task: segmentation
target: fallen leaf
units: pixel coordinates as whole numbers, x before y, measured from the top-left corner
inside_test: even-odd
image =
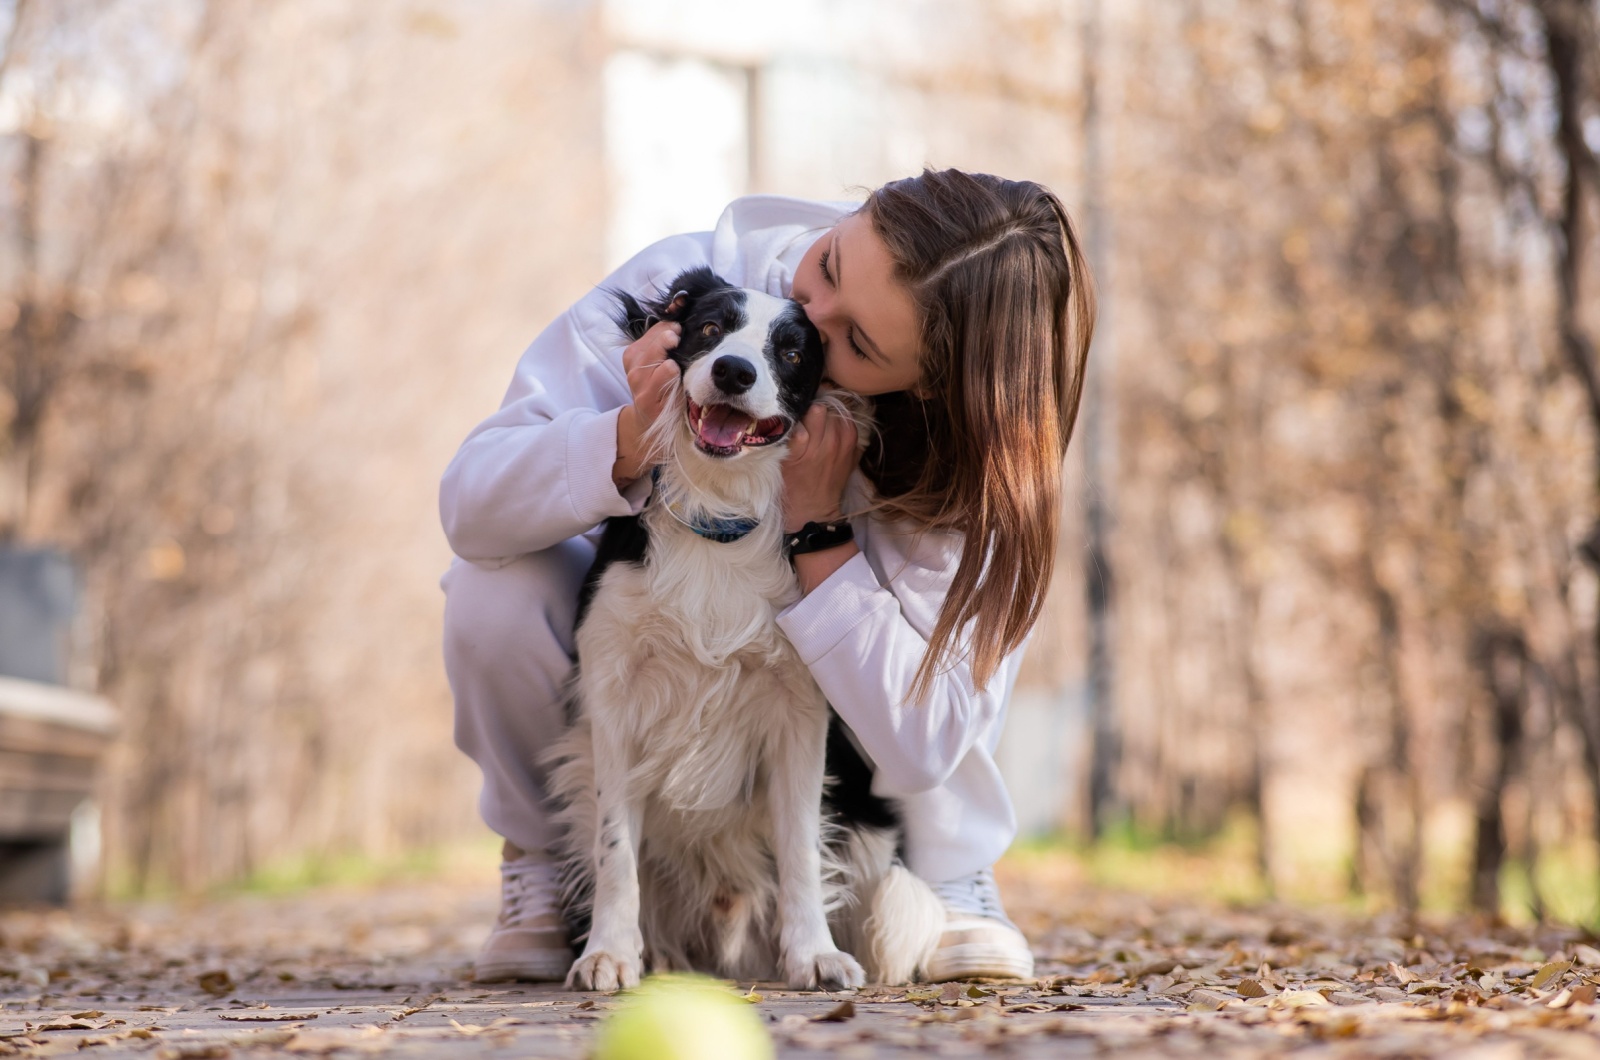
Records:
[[[274,1022],[318,1019],[318,1013],[304,1013],[282,1012],[277,1013],[219,1014],[219,1018],[226,1021],[249,1022]]]
[[[1335,1005],[1342,1006],[1356,1006],[1372,1004],[1376,1003],[1374,999],[1361,994],[1348,991],[1330,991],[1324,996]]]
[[[1222,1009],[1231,999],[1221,994],[1206,990],[1195,990],[1191,995],[1186,1011],[1191,1012],[1213,1012]]]
[[[1444,983],[1438,980],[1417,980],[1406,987],[1408,994],[1432,994],[1449,993],[1455,989],[1454,985]]]
[[[219,997],[229,994],[235,989],[235,985],[228,971],[221,969],[204,972],[199,976],[197,981],[200,988],[211,995]]]
[[[1600,967],[1600,950],[1586,944],[1576,944],[1573,949],[1573,962],[1590,967]]]
[[[352,1048],[353,1038],[348,1034],[328,1029],[326,1030],[300,1031],[282,1047],[290,1052],[306,1054],[323,1055]],[[363,1036],[368,1033],[364,1031]]]
[[[1168,974],[1180,966],[1177,961],[1170,959],[1158,959],[1141,967],[1129,977],[1136,981],[1151,976]]]
[[[856,1015],[855,1007],[852,1001],[845,1000],[825,1013],[812,1017],[811,1022],[824,1023],[838,1023],[848,1021]]]
[[[282,1046],[293,1040],[300,1032],[294,1028],[272,1028],[268,1029],[255,1029],[231,1036],[227,1040],[230,1045],[247,1048]]]
[[[1326,1006],[1330,1004],[1328,1000],[1321,992],[1314,990],[1293,990],[1280,993],[1273,998],[1270,1007],[1288,1009],[1294,1009],[1317,1006]]]
[[[1571,988],[1571,998],[1573,1003],[1592,1005],[1596,1003],[1597,993],[1597,986],[1593,983],[1584,983],[1584,984]]]
[[[764,996],[756,992],[753,985],[746,994],[742,996],[742,999],[752,1004],[761,1002],[765,1000]]]
[[[1240,981],[1236,989],[1241,996],[1249,998],[1258,998],[1267,996],[1269,992],[1257,979],[1247,978]]]
[[[216,1060],[230,1055],[231,1051],[230,1047],[223,1043],[213,1042],[195,1042],[163,1046],[154,1053],[156,1060]]]
[[[1393,961],[1389,961],[1388,968],[1391,976],[1397,980],[1403,986],[1418,981],[1421,977]]]
[[[77,1019],[98,1019],[104,1017],[104,1012],[99,1010],[90,1010],[71,1014],[72,1018]]]
[[[1548,963],[1541,967],[1535,974],[1530,985],[1537,990],[1541,990],[1572,968],[1572,961],[1558,961]]]

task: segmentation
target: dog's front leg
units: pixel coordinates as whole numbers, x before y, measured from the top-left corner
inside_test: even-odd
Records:
[[[595,885],[592,924],[584,952],[571,969],[567,982],[569,987],[609,991],[637,986],[643,970],[643,942],[640,926],[640,891],[638,861],[643,801],[633,793],[629,775],[632,761],[624,735],[601,717],[593,717],[592,729],[596,806],[597,815],[592,860]]]
[[[864,985],[866,975],[856,959],[836,948],[827,922],[823,896],[821,857],[821,802],[824,779],[826,715],[817,726],[804,726],[776,746],[771,768],[770,802],[775,857],[779,880],[780,945],[784,975],[791,988],[815,989],[821,986],[858,987]]]

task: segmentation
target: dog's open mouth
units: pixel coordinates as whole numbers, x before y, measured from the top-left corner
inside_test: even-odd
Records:
[[[690,400],[687,404],[688,427],[695,436],[695,444],[701,451],[713,456],[733,456],[745,448],[771,444],[785,437],[792,423],[787,417],[777,416],[759,420],[745,412],[723,403],[701,406]]]

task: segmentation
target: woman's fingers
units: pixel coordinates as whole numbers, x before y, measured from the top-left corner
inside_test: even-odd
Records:
[[[670,322],[659,322],[624,350],[623,361],[631,395],[641,427],[647,427],[659,415],[671,386],[680,373],[679,366],[667,356],[680,340],[681,325]]]
[[[852,421],[823,405],[814,405],[791,431],[789,451],[784,465],[786,529],[793,530],[810,521],[826,521],[839,517],[842,494],[850,474],[858,461],[855,445],[855,427]]]
[[[676,363],[669,360],[643,366],[636,370],[637,380],[634,373],[630,373],[630,387],[633,391],[636,405],[651,421],[658,415],[664,405],[673,383],[679,377],[680,369]]]
[[[817,458],[832,464],[838,462],[844,452],[854,450],[856,441],[856,429],[853,421],[831,406],[816,405],[808,412],[807,419],[814,422],[810,434],[816,439]]]
[[[848,451],[853,453],[857,447],[858,439],[858,429],[854,420],[843,413],[833,409],[828,420],[834,429],[836,452]]]
[[[647,330],[644,335],[624,349],[623,360],[624,368],[630,375],[637,368],[664,361],[670,351],[679,344],[681,333],[681,325],[674,322],[660,321]]]
[[[805,466],[816,465],[831,467],[855,460],[856,440],[856,426],[850,419],[823,405],[813,405],[791,431],[786,463]]]
[[[792,461],[805,460],[812,451],[818,437],[825,429],[825,419],[826,411],[821,405],[813,405],[792,430],[789,452],[786,458]]]

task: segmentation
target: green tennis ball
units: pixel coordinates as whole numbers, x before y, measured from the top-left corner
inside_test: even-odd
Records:
[[[592,1060],[774,1060],[774,1046],[753,1006],[713,979],[690,975],[666,975],[647,978],[601,1026]]]

